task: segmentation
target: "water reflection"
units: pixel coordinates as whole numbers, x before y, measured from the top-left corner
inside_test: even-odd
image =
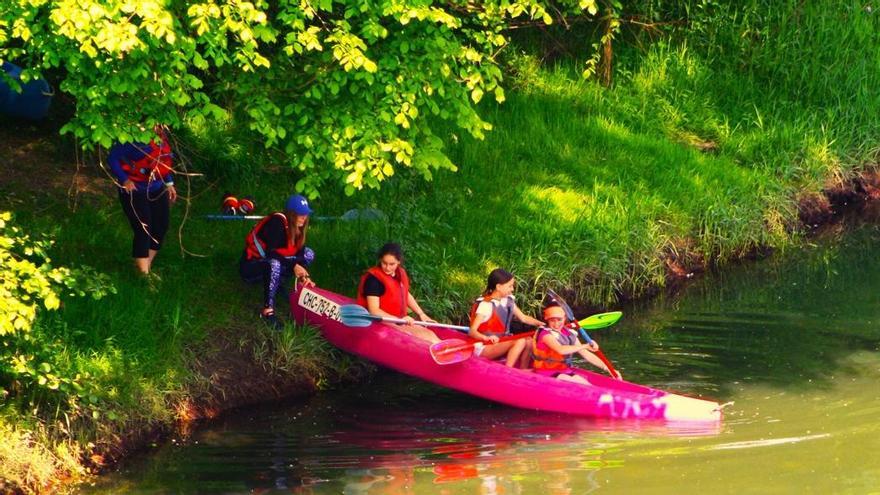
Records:
[[[623,466],[623,460],[607,447],[607,442],[639,437],[713,435],[720,431],[719,425],[675,425],[604,420],[600,421],[492,407],[474,402],[465,413],[458,409],[437,410],[428,421],[422,414],[383,408],[375,408],[338,422],[339,432],[331,438],[336,444],[361,447],[359,468],[366,468],[383,476],[369,481],[375,493],[400,493],[420,471],[434,475],[431,483],[440,484],[468,481],[480,488],[472,493],[520,493],[523,487],[523,477],[543,472],[542,484],[549,493],[568,493],[571,487],[571,472]],[[583,493],[588,476],[578,482]]]
[[[619,455],[620,445],[652,438],[694,438],[719,434],[720,425],[596,420],[505,408],[445,391],[389,373],[381,375],[382,390],[325,394],[304,404],[296,404],[226,418],[158,450],[154,456],[123,466],[122,471],[92,489],[91,493],[153,493],[164,490],[180,493],[423,493],[426,485],[437,493],[531,493],[539,486],[548,493],[585,493],[598,487],[594,471],[624,467],[624,459]]]
[[[159,448],[149,456],[133,461],[85,493],[145,493],[552,494],[608,492],[673,494],[690,493],[868,493],[880,486],[880,463],[873,461],[880,446],[880,325],[880,234],[871,227],[838,243],[786,253],[770,259],[699,280],[678,297],[663,297],[638,307],[624,309],[627,316],[619,326],[599,332],[606,353],[630,380],[660,388],[734,402],[721,425],[703,426],[589,419],[511,409],[449,392],[388,372],[355,389],[325,393],[307,402],[236,413]]]

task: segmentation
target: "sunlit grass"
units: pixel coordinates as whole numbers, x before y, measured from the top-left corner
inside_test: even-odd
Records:
[[[74,477],[83,475],[83,469],[78,458],[82,453],[79,446],[75,442],[58,440],[56,435],[49,434],[41,423],[29,424],[16,415],[8,416],[6,411],[0,409],[0,473],[0,490],[14,492],[18,490],[24,493],[39,493],[55,489],[64,482],[61,476]]]
[[[533,304],[546,286],[573,288],[583,304],[607,305],[666,283],[665,258],[670,252],[722,264],[764,247],[783,248],[800,236],[796,205],[799,194],[817,191],[847,176],[853,168],[871,162],[872,156],[863,150],[877,150],[877,137],[864,138],[863,127],[877,124],[861,120],[865,109],[879,106],[872,95],[860,100],[861,108],[840,104],[818,116],[811,102],[782,98],[783,81],[777,86],[707,64],[694,50],[657,44],[635,63],[630,73],[620,75],[610,91],[582,79],[566,64],[546,70],[526,55],[515,61],[520,77],[504,106],[484,109],[495,130],[482,142],[461,135],[449,141],[452,158],[462,168],[457,174],[440,174],[412,206],[429,218],[443,219],[441,224],[425,226],[442,233],[437,247],[418,242],[420,232],[400,227],[398,237],[410,244],[411,261],[426,286],[434,293],[460,302],[451,304],[459,320],[482,287],[484,276],[496,265],[511,269],[525,282],[526,301]],[[849,128],[850,123],[862,121],[862,128]],[[865,77],[876,78],[878,74],[873,68]],[[473,282],[463,282],[469,269]],[[413,195],[423,187],[412,185]]]

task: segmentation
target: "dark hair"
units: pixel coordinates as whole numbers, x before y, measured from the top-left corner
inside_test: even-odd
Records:
[[[389,254],[394,256],[398,261],[403,262],[403,255],[401,247],[399,244],[391,242],[385,244],[378,250],[377,255],[377,259],[381,260],[384,256]]]
[[[504,284],[515,278],[513,274],[501,268],[495,268],[489,275],[487,279],[487,285],[483,295],[487,295],[491,293],[495,290],[497,285]]]

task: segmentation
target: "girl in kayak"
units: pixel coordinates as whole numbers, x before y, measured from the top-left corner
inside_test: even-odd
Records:
[[[402,319],[406,320],[406,324],[397,326],[400,330],[435,344],[441,340],[432,331],[414,324],[415,319],[408,315],[410,308],[423,322],[435,322],[427,316],[409,290],[410,282],[407,272],[402,266],[403,258],[401,247],[395,243],[387,243],[379,250],[377,266],[370,267],[360,280],[357,293],[357,303],[368,310],[371,315]]]
[[[548,326],[539,328],[535,335],[532,352],[534,372],[550,375],[559,379],[587,384],[588,380],[572,371],[572,357],[576,353],[595,366],[608,372],[607,368],[603,362],[591,352],[598,350],[598,345],[594,342],[587,344],[580,344],[576,332],[568,327],[565,312],[559,305],[552,303],[544,308],[543,316]]]
[[[469,336],[486,344],[479,355],[491,359],[496,359],[506,355],[506,365],[510,367],[515,366],[524,367],[528,354],[523,354],[526,344],[526,339],[520,339],[498,343],[499,338],[510,333],[510,324],[514,318],[528,325],[537,326],[544,326],[543,322],[524,314],[517,306],[513,295],[515,284],[514,275],[498,267],[490,273],[487,280],[487,286],[482,296],[475,300],[470,313],[470,327]]]
[[[300,195],[292,195],[286,202],[284,212],[275,212],[261,219],[245,239],[245,248],[240,260],[239,271],[243,280],[250,283],[262,282],[264,293],[264,306],[260,314],[261,318],[274,329],[281,330],[282,327],[275,315],[275,296],[284,279],[294,275],[301,284],[308,287],[314,285],[310,278],[307,268],[314,258],[314,252],[305,246],[306,237],[311,209],[306,198]]]

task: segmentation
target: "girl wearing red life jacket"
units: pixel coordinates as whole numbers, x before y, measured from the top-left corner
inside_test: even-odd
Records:
[[[357,302],[368,310],[372,315],[402,319],[406,320],[406,324],[396,327],[419,338],[434,343],[441,341],[431,330],[412,324],[415,320],[407,314],[410,309],[418,316],[421,321],[434,322],[434,320],[427,316],[409,290],[410,284],[407,272],[401,265],[403,258],[402,251],[399,245],[395,243],[387,243],[378,251],[378,262],[376,266],[370,268],[361,278],[357,293]]]
[[[590,383],[583,377],[573,372],[572,367],[572,357],[576,353],[595,366],[606,371],[608,369],[600,359],[589,351],[598,349],[598,345],[594,342],[589,344],[582,344],[578,341],[577,334],[567,326],[565,311],[559,305],[551,304],[544,308],[543,316],[548,326],[540,328],[535,334],[532,352],[534,372],[550,375],[562,380],[572,381],[585,384]]]
[[[264,291],[264,306],[259,316],[277,331],[283,328],[275,315],[275,297],[284,279],[294,275],[303,286],[313,286],[307,268],[315,257],[311,249],[305,246],[309,217],[312,211],[306,198],[300,195],[292,195],[286,202],[284,212],[278,212],[268,215],[258,222],[245,239],[245,247],[240,260],[239,269],[242,280],[252,283],[262,282]]]
[[[486,289],[483,295],[475,301],[470,313],[470,337],[488,344],[481,350],[480,355],[489,359],[496,359],[506,355],[506,364],[510,367],[517,365],[524,366],[529,353],[523,354],[526,344],[526,339],[520,339],[498,343],[500,337],[510,333],[510,323],[514,318],[528,325],[542,326],[543,322],[524,314],[517,306],[513,297],[515,282],[514,276],[505,270],[499,268],[492,271],[488,276]]]
[[[108,157],[108,165],[116,180],[121,205],[133,231],[132,254],[136,267],[140,273],[148,276],[151,272],[151,265],[161,247],[169,226],[170,204],[177,200],[177,192],[174,186],[172,170],[172,155],[168,139],[164,127],[158,125],[154,128],[155,138],[148,143],[115,143],[110,149]]]

